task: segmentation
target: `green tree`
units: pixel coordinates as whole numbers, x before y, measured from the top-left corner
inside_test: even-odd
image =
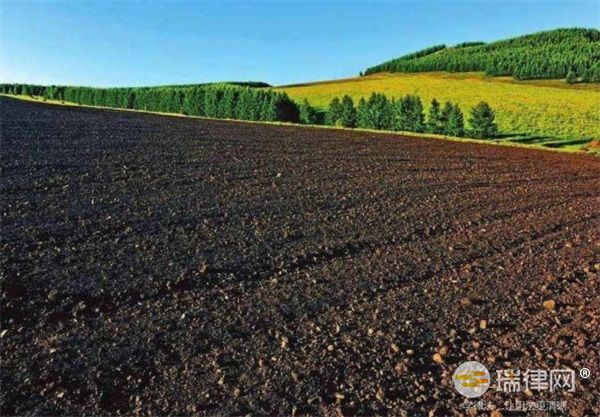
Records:
[[[357,113],[355,106],[354,108],[354,103],[351,97],[345,94],[341,102],[341,111],[340,124],[345,127],[352,127],[350,128],[356,127],[356,123]]]
[[[420,99],[417,95],[408,95],[392,103],[393,113],[392,129],[399,131],[423,132],[425,129],[425,116],[424,116],[422,103]]]
[[[469,120],[474,136],[478,138],[489,138],[494,136],[497,134],[498,130],[495,120],[495,114],[487,102],[482,101],[472,108],[471,112],[471,116]]]
[[[314,107],[311,106],[306,98],[299,107],[299,118],[301,123],[308,124],[318,124],[318,116],[317,112]]]
[[[369,106],[364,98],[365,97],[361,97],[358,104],[357,109],[357,127],[362,128],[368,128],[370,125],[370,119]]]
[[[444,131],[444,127],[443,125],[441,112],[440,103],[434,98],[431,103],[430,109],[429,110],[429,114],[427,122],[427,128],[428,132],[438,134],[442,134]]]
[[[209,88],[206,92],[204,103],[205,114],[207,117],[211,117],[215,118],[219,117],[219,110],[220,92],[215,88]]]
[[[575,83],[577,81],[577,77],[574,71],[572,70],[570,70],[567,74],[565,80],[566,83],[571,84]]]
[[[449,112],[446,126],[445,133],[449,135],[460,137],[464,136],[464,117],[462,112],[456,103],[454,104]]]
[[[442,131],[441,133],[445,134],[449,134],[448,131],[448,125],[450,116],[453,111],[453,105],[451,102],[447,101],[441,111],[440,116]]]
[[[226,88],[219,103],[219,117],[232,119],[236,117],[235,112],[237,101],[237,91],[233,88]]]
[[[368,101],[367,101],[369,117],[369,128],[381,130],[388,130],[392,129],[392,113],[391,104],[385,95],[381,93],[372,93]]]
[[[342,116],[342,106],[339,98],[335,97],[331,101],[329,105],[329,109],[327,115],[327,125],[337,125],[340,120]]]

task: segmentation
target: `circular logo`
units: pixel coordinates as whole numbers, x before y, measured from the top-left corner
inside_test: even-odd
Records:
[[[474,361],[469,361],[461,364],[454,372],[452,378],[454,386],[459,393],[468,398],[475,398],[484,394],[490,386],[490,375],[486,367],[481,363]]]
[[[585,367],[580,370],[580,374],[581,378],[586,379],[590,377],[591,376],[591,372],[587,367],[586,369]]]

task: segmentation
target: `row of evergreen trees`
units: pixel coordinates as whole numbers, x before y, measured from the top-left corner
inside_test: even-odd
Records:
[[[491,76],[512,76],[518,79],[565,79],[569,74],[569,81],[578,80],[585,82],[600,82],[600,31],[593,29],[559,29],[486,44],[478,43],[464,43],[451,48],[441,45],[401,57],[367,69],[365,75],[380,72],[416,72],[439,71],[459,72],[482,71]]]
[[[285,94],[268,89],[244,87],[228,84],[219,84],[173,87],[103,88],[56,86],[45,86],[22,84],[0,84],[0,93],[22,95],[42,96],[47,99],[66,101],[86,105],[176,113],[217,118],[264,121],[283,121],[308,124],[322,124],[383,130],[425,132],[455,136],[465,136],[464,116],[458,105],[448,102],[442,107],[437,100],[433,100],[426,120],[421,99],[416,95],[409,95],[396,99],[388,99],[383,93],[374,93],[367,99],[361,98],[356,107],[349,95],[332,100],[327,111],[322,112],[311,106],[306,99],[299,106]],[[493,137],[497,131],[493,112],[486,103],[481,103],[470,112],[471,135],[478,137]]]
[[[388,99],[383,93],[373,93],[368,99],[361,98],[356,107],[351,97],[345,95],[342,99],[336,98],[332,99],[325,120],[327,124],[346,127],[354,127],[381,130],[403,131],[440,134],[462,137],[468,133],[471,137],[484,138],[490,138],[496,136],[498,132],[498,128],[495,122],[495,113],[486,102],[481,102],[471,109],[469,121],[471,129],[467,132],[465,128],[465,121],[463,113],[456,103],[446,102],[443,107],[436,99],[432,99],[427,118],[425,117],[424,108],[419,95],[407,95],[398,99]],[[301,106],[301,120],[306,123],[315,123],[315,119],[303,119],[307,115],[317,113],[306,100]]]
[[[22,84],[0,84],[0,92],[7,94],[42,96],[47,99],[66,101],[87,105],[185,114],[189,115],[246,120],[299,122],[299,108],[286,94],[267,89],[246,87],[228,84],[218,84],[176,87],[105,88],[58,86],[42,86]]]

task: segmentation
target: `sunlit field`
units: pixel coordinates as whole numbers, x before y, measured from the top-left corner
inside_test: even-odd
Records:
[[[389,97],[396,97],[411,93],[418,93],[427,109],[431,100],[435,98],[442,102],[448,100],[458,103],[465,113],[479,101],[485,100],[495,109],[500,130],[505,133],[538,135],[548,137],[575,139],[600,137],[600,84],[567,84],[560,80],[536,81],[516,81],[508,77],[487,77],[479,73],[379,73],[364,77],[278,87],[297,101],[307,98],[312,105],[325,108],[333,97],[340,97],[347,94],[357,100],[361,97],[367,97],[373,92],[383,92]]]

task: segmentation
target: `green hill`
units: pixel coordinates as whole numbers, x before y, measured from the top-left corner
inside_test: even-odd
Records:
[[[479,42],[467,42],[451,47],[438,45],[385,62],[367,69],[365,75],[383,72],[431,72],[435,71],[464,72],[482,71],[491,76],[511,76],[517,79],[560,79],[569,77],[569,81],[600,82],[600,31],[593,29],[571,28],[541,32],[486,44]]]

